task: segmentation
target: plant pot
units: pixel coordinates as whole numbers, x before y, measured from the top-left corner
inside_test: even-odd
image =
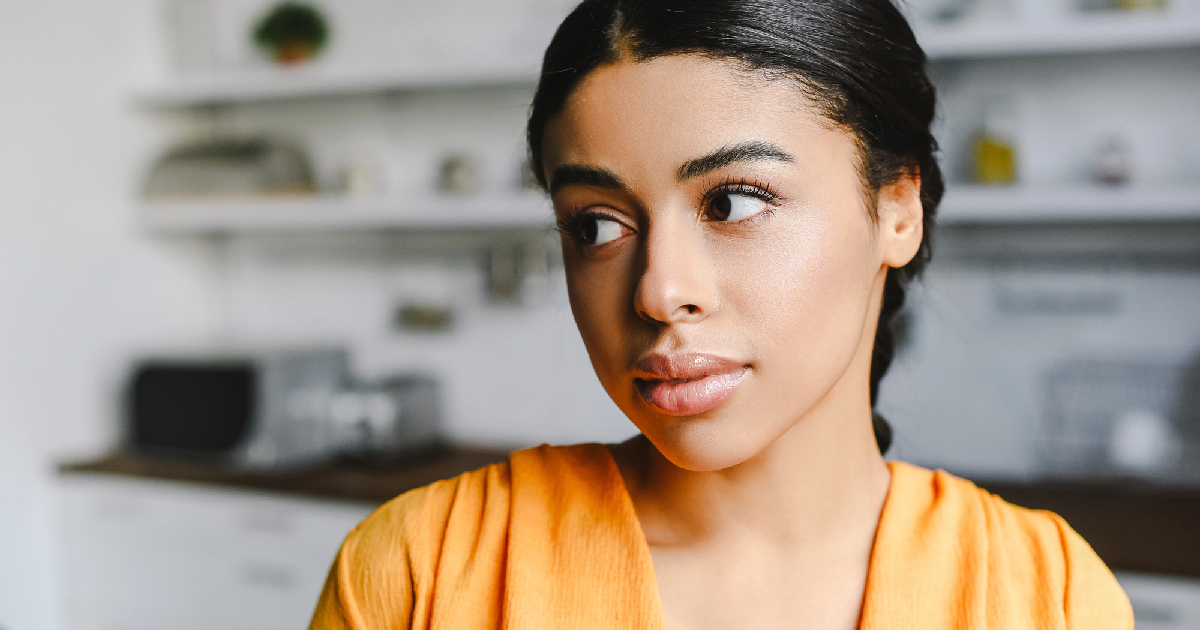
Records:
[[[274,55],[276,62],[285,65],[292,65],[301,63],[313,58],[315,51],[312,44],[305,42],[294,42],[296,43],[281,44],[274,49]]]

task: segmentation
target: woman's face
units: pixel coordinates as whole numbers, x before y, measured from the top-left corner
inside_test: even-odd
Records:
[[[595,370],[611,398],[670,461],[689,470],[718,470],[752,458],[840,392],[867,408],[869,358],[885,268],[908,263],[920,242],[919,185],[909,178],[880,192],[879,221],[872,220],[864,201],[853,138],[820,115],[794,83],[740,70],[735,65],[698,56],[668,56],[641,63],[621,62],[603,66],[584,78],[546,129],[543,163],[563,237],[563,254],[572,309]]]

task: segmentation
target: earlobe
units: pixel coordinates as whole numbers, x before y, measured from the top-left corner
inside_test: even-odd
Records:
[[[923,238],[923,208],[920,195],[921,184],[919,175],[904,175],[895,182],[881,187],[878,197],[878,209],[880,240],[883,265],[896,268],[905,266],[916,256]]]

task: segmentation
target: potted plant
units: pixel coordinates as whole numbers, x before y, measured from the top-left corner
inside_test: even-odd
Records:
[[[327,21],[320,11],[311,5],[294,2],[284,2],[274,7],[259,21],[254,30],[253,37],[256,44],[271,55],[278,62],[284,64],[295,64],[312,58],[323,49],[327,42],[329,34],[329,29]]]

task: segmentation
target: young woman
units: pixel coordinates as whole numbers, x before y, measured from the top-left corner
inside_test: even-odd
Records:
[[[585,0],[562,24],[548,50],[527,128],[533,165],[558,215],[571,306],[599,380],[642,434],[621,446],[542,447],[512,454],[510,461],[405,494],[383,507],[350,534],[333,567],[312,626],[326,628],[1132,628],[1130,606],[1112,575],[1082,539],[1055,515],[1016,508],[951,475],[884,461],[889,431],[871,409],[894,349],[890,324],[904,302],[905,285],[929,259],[929,230],[943,187],[930,129],[935,104],[923,53],[891,0]]]

